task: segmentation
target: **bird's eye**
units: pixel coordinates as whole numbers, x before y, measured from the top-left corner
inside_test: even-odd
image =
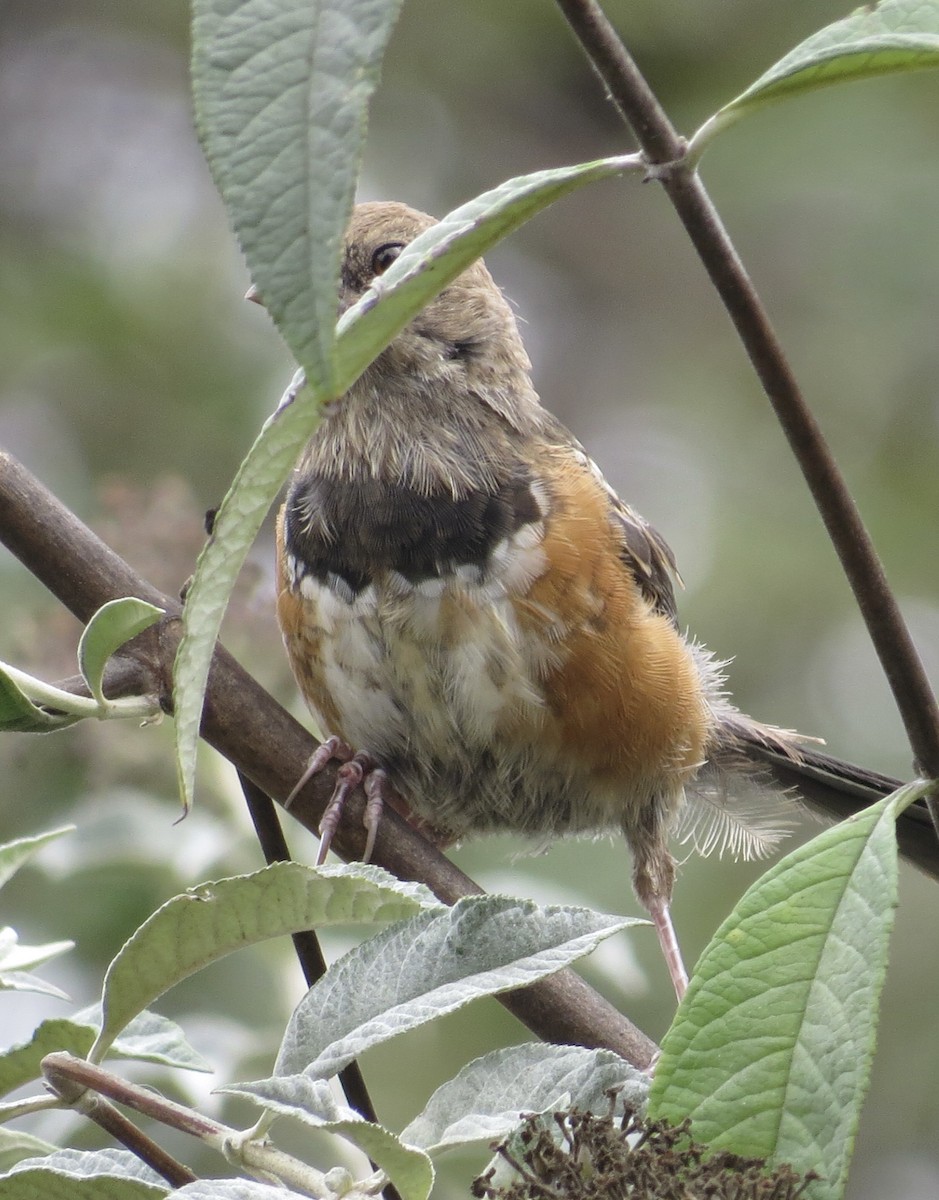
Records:
[[[372,255],[371,264],[372,274],[376,276],[383,274],[394,262],[404,248],[404,243],[393,242],[382,245]]]

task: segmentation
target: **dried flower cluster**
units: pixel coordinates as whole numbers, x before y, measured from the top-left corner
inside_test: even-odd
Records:
[[[575,1110],[528,1117],[519,1132],[494,1148],[511,1167],[517,1178],[504,1186],[493,1186],[494,1168],[472,1184],[472,1195],[483,1200],[798,1200],[815,1174],[800,1175],[787,1165],[768,1168],[765,1159],[741,1157],[725,1151],[712,1152],[691,1140],[688,1120],[675,1127],[662,1121],[647,1121],[628,1108],[621,1117]]]

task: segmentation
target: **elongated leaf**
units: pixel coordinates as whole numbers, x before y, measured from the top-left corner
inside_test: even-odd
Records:
[[[78,654],[80,670],[95,699],[103,706],[106,702],[102,689],[104,670],[108,660],[120,647],[156,622],[163,614],[163,610],[136,597],[123,597],[106,603],[94,614],[84,630],[79,643]]]
[[[44,682],[6,663],[0,663],[0,732],[41,733],[54,732],[87,718],[99,719],[130,718],[146,721],[158,719],[161,714],[158,700],[155,696],[126,697],[109,702],[73,693]]]
[[[81,719],[78,715],[67,712],[49,712],[29,697],[17,679],[13,677],[4,664],[0,664],[0,732],[31,733],[46,733],[65,728]]]
[[[24,971],[41,965],[73,948],[74,943],[66,940],[35,946],[20,944],[16,933],[13,929],[6,927],[0,930],[0,972],[15,971]]]
[[[0,990],[37,993],[47,995],[58,999],[69,1000],[68,994],[40,977],[28,972],[11,972],[0,972]]]
[[[926,789],[918,786],[905,788],[791,853],[750,888],[703,954],[675,1020],[664,1041],[650,1097],[650,1116],[679,1121],[690,1115],[696,1139],[747,1156],[767,1157],[824,1176],[808,1194],[828,1200],[841,1196],[871,1066],[879,1004],[897,893],[896,815]]]
[[[609,1050],[590,1050],[579,1047],[527,1044],[493,1052],[466,1065],[457,1076],[436,1090],[422,1113],[401,1131],[401,1140],[435,1154],[446,1148],[505,1138],[518,1124],[523,1114],[573,1108],[605,1113],[610,1110],[609,1089],[621,1089],[618,1100],[638,1107],[644,1102],[649,1088],[650,1078]]]
[[[333,394],[333,354],[342,238],[351,208],[364,141],[367,106],[377,81],[382,58],[401,0],[291,0],[274,11],[267,0],[194,0],[192,74],[197,120],[203,146],[264,303],[310,381],[313,413]],[[218,512],[214,535],[200,559],[187,601],[174,679],[179,786],[185,810],[191,805],[201,713],[209,663],[233,583],[259,527],[314,419],[302,410],[269,424]]]
[[[294,862],[276,863],[257,872],[202,885],[168,901],[137,930],[114,959],[106,973],[102,1002],[104,1023],[88,1059],[98,1063],[128,1022],[168,989],[201,968],[242,947],[325,924],[398,921],[426,907],[441,908],[428,889],[398,881],[379,868],[362,865],[313,868]]]
[[[215,1068],[189,1044],[182,1029],[176,1022],[146,1009],[133,1019],[113,1042],[109,1052],[111,1057],[156,1064],[210,1074]],[[73,1015],[72,1021],[88,1021],[89,1028],[96,1032],[101,1028],[101,1005],[95,1004]]]
[[[176,741],[177,778],[184,811],[191,807],[204,694],[211,660],[222,621],[234,583],[263,520],[275,498],[315,420],[323,395],[310,393],[310,403],[304,406],[297,402],[303,388],[303,373],[298,371],[274,415],[266,423],[250,452],[243,462],[215,517],[213,533],[200,554],[186,599],[183,617],[183,630],[174,666],[174,710]]]
[[[41,834],[22,838],[0,845],[0,886],[7,882],[27,861],[47,844],[69,833],[74,832],[75,826],[69,825]]]
[[[192,74],[198,128],[203,146],[254,279],[284,339],[315,386],[329,389],[333,373],[332,353],[338,301],[337,286],[342,238],[351,208],[364,142],[368,102],[378,81],[381,61],[400,6],[400,0],[287,0],[273,7],[268,0],[194,0]]]
[[[304,997],[290,1019],[275,1066],[277,1077],[304,1073],[313,1078],[328,1078],[369,1048],[463,1006],[475,998],[526,985],[556,971],[585,954],[611,934],[640,921],[605,915],[574,907],[539,907],[530,901],[487,895],[462,899],[450,909],[429,910],[379,933],[338,960]]]
[[[76,1178],[37,1163],[8,1178],[0,1177],[0,1197],[4,1200],[149,1200],[171,1194],[168,1185],[105,1175],[93,1175],[86,1178]],[[277,1200],[272,1189],[268,1189],[267,1200]]]
[[[336,1100],[328,1081],[303,1075],[292,1075],[253,1083],[237,1084],[219,1088],[222,1092],[246,1097],[279,1115],[292,1117],[321,1130],[339,1135],[357,1146],[393,1181],[404,1200],[427,1200],[434,1182],[433,1164],[423,1150],[404,1144],[406,1140],[381,1126],[364,1120],[359,1114]]]
[[[0,1051],[0,1097],[41,1077],[40,1061],[49,1053],[65,1051],[79,1057],[86,1057],[100,1028],[100,1006],[94,1005],[66,1019],[47,1019],[39,1024],[28,1041]],[[188,1044],[178,1024],[156,1014],[145,1011],[133,1019],[111,1046],[111,1056],[201,1072],[211,1072],[212,1066]]]
[[[689,155],[696,160],[715,136],[744,116],[780,99],[833,84],[887,74],[939,66],[939,0],[884,0],[880,4],[862,6],[849,16],[826,27],[803,42],[773,66],[741,94],[711,117],[694,136],[689,147]]]

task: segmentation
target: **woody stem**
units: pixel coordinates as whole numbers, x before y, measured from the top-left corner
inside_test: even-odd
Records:
[[[919,770],[929,779],[939,779],[939,706],[871,539],[816,420],[807,405],[763,305],[697,173],[681,161],[686,147],[596,0],[556,0],[559,7],[649,161],[663,166],[651,172],[663,185],[733,323],[795,455],[854,594],[902,718]],[[934,795],[926,799],[934,826],[939,833],[939,800]]]

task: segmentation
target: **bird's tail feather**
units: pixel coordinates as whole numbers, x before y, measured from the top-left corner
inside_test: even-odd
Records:
[[[842,819],[857,812],[901,787],[899,780],[849,763],[817,750],[797,734],[761,724],[735,712],[721,712],[709,759],[709,766],[719,773],[742,770],[759,780],[768,776],[776,787],[804,802],[812,810],[830,819]],[[924,802],[917,802],[905,810],[898,822],[898,839],[901,853],[924,871],[939,880],[939,843]]]

